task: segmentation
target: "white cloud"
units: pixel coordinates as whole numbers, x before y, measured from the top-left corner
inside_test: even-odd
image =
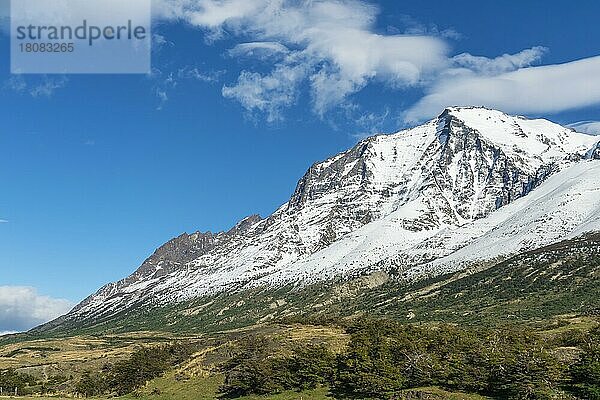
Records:
[[[234,48],[230,49],[228,53],[231,57],[238,58],[244,57],[255,58],[262,60],[267,60],[276,57],[282,57],[290,52],[288,48],[282,44],[277,42],[252,42],[248,43],[242,43],[235,46]]]
[[[600,121],[581,121],[579,122],[573,123],[568,126],[574,129],[579,132],[588,134],[593,135],[600,135]]]
[[[450,56],[447,40],[461,37],[457,32],[411,22],[405,31],[389,26],[385,35],[375,28],[380,8],[365,0],[153,0],[157,18],[184,22],[205,31],[207,42],[217,40],[238,41],[227,54],[242,61],[249,59],[269,62],[257,68],[255,64],[242,70],[236,81],[225,85],[222,90],[223,96],[237,101],[250,113],[258,112],[265,115],[268,121],[282,120],[285,109],[296,104],[302,90],[309,90],[314,112],[322,117],[336,107],[343,109],[353,105],[352,96],[374,82],[398,91],[413,87],[423,88],[424,96],[403,115],[405,122],[414,123],[433,116],[449,105],[482,105],[519,113],[552,113],[600,103],[600,89],[599,59],[595,57],[559,65],[535,66],[549,49],[538,46],[512,54],[506,54],[491,58],[472,55],[468,53]]]
[[[40,84],[35,86],[30,89],[30,94],[34,97],[51,97],[57,89],[64,88],[68,80],[65,76],[60,78],[52,78],[46,79]]]
[[[600,103],[600,56],[562,64],[523,68],[497,75],[489,75],[472,73],[453,76],[447,74],[431,87],[428,94],[408,110],[405,116],[406,122],[415,122],[431,117],[448,105],[466,106],[475,105],[497,108],[507,112],[524,113],[551,113],[580,108]]]
[[[406,26],[405,34],[416,35],[428,35],[439,36],[450,39],[459,40],[463,39],[463,35],[452,28],[446,29],[440,29],[436,24],[430,23],[426,25],[408,15],[396,16],[403,26]],[[387,26],[387,32],[394,34],[398,34],[403,33],[396,26]]]
[[[0,223],[8,223],[8,221],[3,219],[0,219]]]
[[[37,293],[36,289],[29,287],[7,286],[0,286],[0,331],[5,332],[25,331],[36,326],[54,319],[68,312],[74,306],[70,301],[62,299],[57,299],[41,295]]]
[[[27,84],[24,78],[20,75],[14,75],[4,82],[4,87],[15,92],[20,93],[24,92],[27,88]]]
[[[206,30],[210,39],[218,39],[226,34],[253,39],[252,43],[237,44],[229,54],[248,56],[249,52],[258,57],[278,55],[284,57],[271,72],[242,71],[236,84],[224,87],[223,94],[238,101],[249,111],[265,112],[270,120],[279,120],[281,110],[294,104],[301,82],[309,82],[315,111],[321,115],[334,107],[347,101],[348,97],[365,87],[370,82],[376,80],[397,88],[418,84],[425,74],[447,63],[447,47],[445,41],[439,37],[423,35],[380,35],[373,30],[379,8],[363,1],[353,0],[307,0],[301,1],[269,0],[156,0],[155,10],[164,18],[180,20]]]
[[[169,94],[174,88],[178,87],[181,82],[187,80],[194,80],[209,84],[214,84],[218,82],[226,71],[216,71],[212,70],[204,71],[196,67],[186,66],[171,72],[166,72],[158,68],[153,68],[151,74],[147,76],[155,83],[153,89],[154,93],[158,100],[156,110],[162,110],[169,100]]]
[[[218,82],[225,71],[202,71],[196,67],[188,67],[179,68],[177,75],[179,79],[191,79],[196,80],[207,83],[214,83]]]
[[[446,48],[442,41],[436,38],[421,36],[383,36],[364,31],[358,31],[335,32],[330,39],[319,44],[320,48],[314,58],[329,57],[333,62],[321,68],[311,78],[315,102],[315,110],[320,114],[345,101],[348,96],[359,91],[371,81],[376,80],[398,89],[418,84],[425,74],[445,65]]]
[[[169,19],[182,20],[194,25],[210,28],[216,34],[221,32],[224,24],[247,17],[251,15],[255,15],[268,6],[271,2],[268,0],[155,0],[153,4],[153,12],[160,17]],[[279,3],[279,1],[274,1],[273,3]]]
[[[175,44],[172,42],[167,40],[165,36],[158,34],[153,34],[152,37],[152,50],[155,54],[159,52],[166,46],[172,47]]]
[[[507,54],[491,59],[486,57],[476,56],[466,53],[461,54],[453,57],[452,60],[456,66],[465,68],[469,71],[485,75],[495,75],[511,71],[530,66],[539,61],[548,50],[546,47],[537,46],[532,48],[524,50],[515,54]]]
[[[165,89],[161,88],[157,88],[155,91],[157,97],[159,101],[158,106],[157,104],[156,109],[160,111],[164,108],[164,105],[168,102],[169,98],[167,93]]]
[[[240,75],[236,84],[232,86],[224,86],[222,90],[223,97],[232,98],[240,102],[245,109],[249,111],[259,111],[266,114],[267,121],[272,122],[279,121],[282,117],[282,112],[283,108],[288,107],[294,104],[296,100],[298,91],[298,86],[307,73],[307,66],[300,63],[295,65],[282,64],[278,65],[272,73],[264,76],[259,73],[244,71]]]
[[[355,118],[355,123],[360,131],[352,135],[354,137],[360,140],[370,136],[384,132],[384,125],[387,121],[390,115],[390,111],[387,107],[382,113],[376,113],[368,112],[361,115],[357,118]]]

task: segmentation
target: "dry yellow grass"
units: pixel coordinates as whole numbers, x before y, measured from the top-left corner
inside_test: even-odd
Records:
[[[80,336],[68,338],[32,340],[0,346],[0,370],[11,369],[32,375],[37,379],[47,379],[55,377],[66,377],[71,388],[85,371],[99,371],[103,366],[129,357],[136,347],[143,345],[157,345],[178,340],[193,340],[208,339],[207,337],[169,334],[154,332],[137,332],[128,334],[95,336]],[[325,343],[331,349],[341,351],[347,341],[347,336],[339,328],[298,325],[285,326],[275,325],[259,325],[241,330],[234,330],[213,335],[219,339],[214,345],[209,344],[178,369],[179,372],[191,378],[206,379],[214,373],[215,369],[213,364],[228,353],[233,339],[256,333],[274,338],[286,343],[316,342]]]
[[[182,338],[180,337],[148,332],[140,332],[124,335],[109,335],[100,337],[82,336],[68,338],[32,340],[0,346],[0,370],[11,369],[30,374],[37,378],[47,378],[57,376],[75,377],[88,370],[99,370],[104,364],[114,362],[128,357],[134,350],[136,346],[169,342]]]

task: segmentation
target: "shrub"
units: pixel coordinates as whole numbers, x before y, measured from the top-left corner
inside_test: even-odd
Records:
[[[7,369],[9,370],[0,371],[0,387],[2,387],[5,394],[7,393],[14,393],[15,388],[18,393],[23,393],[31,386],[36,385],[36,379],[30,375],[17,372],[11,369]]]
[[[254,394],[258,395],[273,394],[286,390],[305,390],[328,384],[332,379],[334,371],[335,358],[333,354],[323,346],[317,345],[292,348],[291,355],[277,355],[275,349],[276,345],[270,340],[264,338],[250,337],[238,343],[238,352],[225,366],[225,381],[221,388],[221,392],[227,397],[236,397]]]
[[[582,356],[570,369],[571,377],[571,383],[570,390],[581,397],[590,400],[600,400],[600,328],[597,328],[588,335]]]
[[[155,347],[143,347],[134,352],[128,360],[122,361],[114,364],[108,373],[107,380],[109,391],[113,391],[120,395],[130,393],[141,387],[147,382],[155,378],[160,376],[171,367],[180,363],[187,359],[196,348],[190,344],[175,344]]]
[[[241,341],[238,345],[238,351],[225,366],[225,381],[220,390],[225,396],[232,397],[237,397],[252,394],[256,394],[260,395],[265,394],[276,393],[282,390],[284,386],[282,382],[285,371],[278,367],[283,364],[282,360],[273,358],[271,354],[273,343],[269,339],[252,336]]]
[[[351,340],[345,353],[339,356],[332,390],[338,397],[350,397],[387,399],[404,387],[405,379],[393,341],[390,337],[390,327],[373,325],[369,324],[362,329],[352,328]]]
[[[76,392],[87,397],[96,396],[104,394],[108,389],[108,385],[105,378],[102,374],[96,374],[86,371],[82,376],[77,383],[75,387]]]
[[[309,345],[295,348],[291,357],[285,364],[291,378],[290,386],[285,389],[292,389],[301,390],[312,389],[331,383],[334,376],[336,359],[333,353],[327,349],[324,345]]]

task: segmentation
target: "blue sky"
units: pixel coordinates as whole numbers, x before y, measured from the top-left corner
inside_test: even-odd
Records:
[[[460,103],[495,106],[508,112],[545,117],[564,124],[591,120],[580,128],[598,129],[600,94],[599,31],[596,27],[600,4],[594,0],[570,1],[364,1],[324,0],[315,2],[250,0],[155,0],[153,75],[10,76],[9,69],[9,37],[0,33],[0,148],[3,154],[0,160],[0,290],[0,301],[52,304],[48,316],[69,306],[58,298],[76,303],[105,283],[129,275],[156,247],[182,232],[226,230],[245,216],[256,213],[266,216],[287,200],[299,178],[311,164],[352,146],[358,139],[374,132],[392,132],[439,114],[444,107]],[[16,323],[0,311],[0,331],[23,329],[44,317]],[[0,0],[0,17],[7,15],[8,2]],[[506,80],[517,83],[506,89]]]

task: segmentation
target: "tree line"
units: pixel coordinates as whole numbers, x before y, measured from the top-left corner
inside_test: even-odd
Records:
[[[273,344],[264,338],[250,338],[240,343],[237,355],[224,365],[225,382],[221,389],[224,395],[232,398],[253,394],[272,394],[287,390],[301,390],[327,385],[336,399],[395,399],[402,390],[431,386],[503,399],[553,399],[559,396],[589,400],[600,400],[600,328],[585,334],[568,332],[552,342],[529,330],[513,328],[497,329],[466,329],[453,326],[421,327],[401,324],[391,321],[368,321],[364,320],[347,328],[351,338],[343,353],[333,354],[325,345],[299,346],[286,355],[273,353]],[[576,343],[581,349],[567,362],[557,356],[555,349],[566,344]]]

